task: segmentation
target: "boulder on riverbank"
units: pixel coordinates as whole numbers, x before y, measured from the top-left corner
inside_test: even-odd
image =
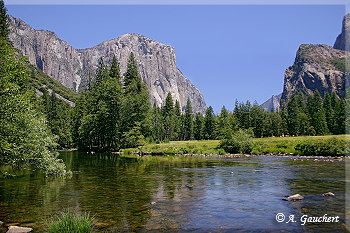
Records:
[[[9,226],[8,231],[5,233],[26,233],[31,232],[34,230],[31,228],[23,227],[13,226]]]
[[[299,194],[294,194],[296,195],[293,195],[283,199],[283,200],[290,201],[295,201],[304,199],[304,197]]]

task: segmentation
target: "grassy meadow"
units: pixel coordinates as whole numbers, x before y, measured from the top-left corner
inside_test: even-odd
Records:
[[[309,136],[287,137],[254,138],[251,154],[258,155],[266,154],[281,155],[288,154],[324,155],[324,151],[328,150],[332,151],[337,150],[335,155],[344,154],[346,138],[349,139],[350,135],[328,135],[326,136]],[[218,140],[205,140],[197,141],[173,141],[166,143],[158,143],[160,144],[153,143],[147,144],[141,147],[121,150],[121,151],[126,153],[141,152],[148,152],[154,154],[167,154],[171,155],[182,154],[203,154],[207,155],[216,154],[222,155],[227,154],[222,148],[218,148],[220,141]],[[314,147],[323,147],[318,150]],[[309,148],[310,153],[306,153]]]

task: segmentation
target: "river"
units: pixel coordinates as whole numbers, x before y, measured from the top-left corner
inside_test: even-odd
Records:
[[[310,160],[279,157],[206,158],[200,157],[158,157],[128,158],[110,154],[93,154],[78,152],[60,152],[60,156],[73,173],[71,177],[64,178],[46,177],[38,171],[28,171],[24,174],[12,179],[0,179],[0,220],[9,225],[17,225],[31,227],[37,232],[44,232],[46,220],[61,211],[89,212],[94,218],[96,231],[112,232],[225,232],[345,232],[345,161]],[[301,219],[303,215],[314,217],[325,216],[339,217],[339,222],[327,223],[303,223]],[[293,202],[283,201],[284,197],[299,193],[306,199]],[[285,220],[277,223],[276,214],[284,214]],[[333,192],[336,197],[327,197],[320,195],[327,192]],[[291,218],[294,222],[285,223]],[[0,231],[5,232],[4,226]]]

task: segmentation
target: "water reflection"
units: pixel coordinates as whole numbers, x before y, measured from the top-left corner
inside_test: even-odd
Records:
[[[109,154],[90,154],[75,152],[62,152],[61,156],[73,173],[72,178],[45,178],[41,173],[31,173],[15,179],[0,180],[0,219],[8,224],[16,224],[32,227],[38,232],[43,230],[44,220],[61,210],[89,211],[95,217],[96,229],[103,231],[143,231],[202,232],[211,231],[215,232],[280,231],[292,232],[315,231],[344,232],[345,193],[344,162],[296,161],[285,158],[263,157],[220,159],[160,157],[134,158],[124,158]],[[293,223],[277,223],[275,217],[277,213],[283,213],[287,216],[294,214],[298,221],[303,213],[312,216],[321,216],[326,213],[330,216],[340,215],[341,223],[323,224],[308,224],[302,227],[299,221]],[[297,202],[284,202],[282,197],[296,193],[305,194],[305,200]],[[336,197],[324,197],[319,195],[329,191],[336,193]]]

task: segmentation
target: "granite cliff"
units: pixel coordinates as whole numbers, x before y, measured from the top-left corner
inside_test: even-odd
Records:
[[[350,51],[350,14],[348,14],[344,16],[342,24],[342,31],[338,36],[334,44],[333,48],[340,50],[346,51]]]
[[[151,102],[161,106],[167,95],[170,91],[174,100],[178,100],[183,109],[188,98],[191,100],[193,111],[204,113],[206,109],[206,105],[203,97],[201,93],[181,72],[176,65],[175,49],[171,46],[155,41],[141,35],[135,34],[125,34],[115,39],[103,42],[92,48],[78,50],[73,48],[66,42],[59,39],[55,33],[43,30],[35,30],[21,20],[10,16],[9,19],[11,30],[10,39],[15,47],[19,49],[24,55],[28,57],[29,62],[65,86],[75,91],[82,89],[88,81],[96,68],[98,59],[102,56],[106,64],[109,64],[115,55],[119,63],[122,75],[126,70],[128,57],[131,52],[134,53],[136,60],[139,65],[139,72],[141,77],[148,87]]]
[[[349,68],[348,64],[350,47],[347,45],[350,38],[350,14],[348,14],[343,18],[342,30],[341,34],[337,37],[334,47],[323,45],[302,44],[299,48],[293,65],[286,69],[285,74],[282,98],[287,100],[295,93],[299,90],[306,94],[312,94],[317,89],[323,97],[327,91],[329,93],[335,92],[339,98],[343,98],[345,95],[345,88],[349,75]]]
[[[293,94],[300,90],[305,94],[313,94],[316,89],[317,89],[323,97],[327,91],[329,93],[335,92],[340,97],[345,97],[345,86],[346,68],[345,64],[349,53],[341,50],[338,50],[326,45],[322,45],[302,44],[299,48],[297,52],[294,64],[285,70],[284,86],[282,95],[282,99],[288,100]]]

